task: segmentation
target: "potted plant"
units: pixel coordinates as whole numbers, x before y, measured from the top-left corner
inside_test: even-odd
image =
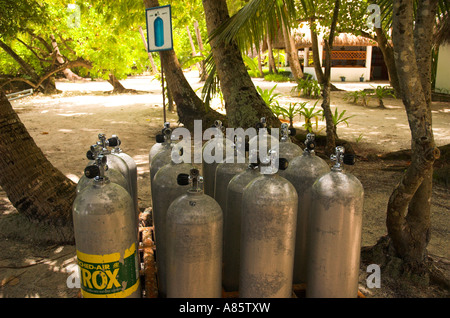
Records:
[[[360,82],[364,82],[364,74],[361,74],[360,79],[359,77],[360,81]]]
[[[346,77],[344,76],[340,76],[341,81],[344,82],[345,82]]]

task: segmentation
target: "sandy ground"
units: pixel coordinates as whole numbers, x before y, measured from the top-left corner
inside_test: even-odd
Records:
[[[155,134],[161,129],[163,121],[161,85],[150,77],[143,76],[124,80],[123,85],[127,88],[139,90],[138,94],[109,95],[111,87],[106,81],[90,81],[73,83],[62,81],[56,84],[63,93],[52,96],[36,95],[11,102],[35,141],[54,165],[75,182],[80,178],[87,162],[85,155],[90,146],[96,142],[98,133],[105,133],[108,137],[115,133],[122,141],[122,149],[135,159],[138,169],[139,206],[143,210],[151,206],[148,153],[155,140]],[[361,180],[365,190],[364,215],[362,239],[362,246],[373,245],[382,235],[386,234],[385,219],[386,204],[394,186],[399,180],[406,163],[375,160],[364,160],[368,154],[380,154],[410,148],[410,134],[405,112],[401,101],[390,98],[385,100],[387,109],[377,109],[375,100],[371,100],[368,108],[352,104],[343,100],[345,92],[332,92],[332,106],[355,116],[348,120],[349,126],[342,124],[338,126],[338,136],[351,142],[358,155],[362,158],[356,165],[346,169]],[[8,230],[0,234],[0,297],[77,297],[78,289],[70,288],[71,274],[75,269],[75,246],[43,245],[35,239],[31,243],[19,220],[16,226],[17,213],[0,187],[0,222],[9,222]],[[450,239],[449,204],[449,189],[442,186],[435,186],[432,199],[432,235],[429,247],[430,254],[450,259],[449,243]],[[433,102],[433,127],[437,146],[450,144],[450,103]],[[290,95],[292,83],[273,83],[255,79],[255,85],[265,89],[277,85],[276,91],[282,94],[278,99],[280,103],[307,101]],[[361,273],[360,286],[368,297],[396,297],[395,292],[366,289],[365,274]],[[339,83],[335,85],[346,90],[357,90],[387,83]],[[203,86],[195,73],[185,73],[194,89]],[[177,125],[177,114],[168,113],[167,117],[173,126]],[[300,128],[304,120],[297,117],[295,125]],[[220,107],[220,101],[216,100],[215,105]],[[320,122],[319,131],[325,124]]]

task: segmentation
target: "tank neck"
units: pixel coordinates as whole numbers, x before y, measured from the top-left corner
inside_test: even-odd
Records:
[[[203,190],[199,189],[190,189],[187,191],[188,195],[193,196],[199,196],[204,194]]]
[[[94,178],[94,183],[93,183],[95,187],[102,187],[106,185],[111,183],[110,179],[108,177],[104,176],[100,177],[100,176]]]

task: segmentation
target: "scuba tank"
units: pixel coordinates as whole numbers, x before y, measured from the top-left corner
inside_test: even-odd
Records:
[[[286,159],[290,162],[296,157],[300,156],[302,153],[302,149],[297,145],[291,141],[289,135],[295,135],[295,128],[289,128],[287,123],[281,123],[281,136],[279,144],[279,156]],[[282,170],[278,172],[280,176],[285,177],[286,170]]]
[[[177,177],[177,181],[181,186],[191,183],[191,187],[186,193],[173,201],[168,210],[166,223],[167,235],[167,298],[221,298],[222,252],[223,215],[219,204],[212,198],[204,193],[200,186],[202,179],[197,169],[191,169],[190,175],[181,174]]]
[[[225,291],[239,291],[239,285],[240,250],[241,228],[242,198],[244,188],[254,179],[260,176],[258,165],[251,162],[244,171],[234,176],[228,184],[226,202],[226,221],[224,222],[223,267],[223,276],[222,280]]]
[[[311,298],[356,298],[358,291],[358,283],[360,263],[363,202],[364,190],[359,180],[351,174],[344,172],[341,163],[354,165],[354,155],[344,155],[344,147],[336,147],[336,153],[330,157],[335,163],[330,172],[322,176],[313,184],[311,196],[313,201],[310,215],[308,236],[307,281],[306,297]]]
[[[129,187],[129,183],[121,172],[108,166],[104,166],[104,175],[108,178],[110,182],[115,183],[121,186],[125,189],[131,194],[131,190]],[[86,156],[89,160],[89,164],[86,166],[90,166],[96,163],[99,156],[106,157],[102,152],[98,146],[99,145],[94,145],[87,151]],[[87,177],[84,173],[79,180],[77,184],[76,190],[77,194],[83,190],[86,186],[91,185],[94,181],[94,179]]]
[[[157,134],[156,137],[156,142],[151,148],[149,152],[149,162],[150,164],[152,160],[155,155],[164,148],[166,142],[167,143],[171,144],[170,135],[165,135],[164,132],[165,128],[170,129],[170,124],[169,122],[165,122],[162,130],[161,133]]]
[[[296,188],[298,196],[298,205],[296,239],[295,249],[293,283],[296,284],[306,283],[307,244],[307,231],[309,226],[308,218],[311,208],[311,193],[313,183],[321,176],[330,171],[328,164],[322,159],[315,155],[315,137],[313,133],[308,133],[305,142],[306,147],[302,155],[292,159],[287,169],[283,171],[283,176]]]
[[[132,157],[126,153],[120,148],[121,142],[119,138],[115,135],[111,135],[113,136],[107,140],[110,147],[114,147],[110,154],[112,154],[119,157],[125,162],[128,168],[130,185],[131,185],[131,191],[136,213],[136,219],[138,223],[140,213],[138,203],[138,195],[137,172],[137,167],[136,163]]]
[[[290,298],[292,294],[292,281],[295,245],[295,238],[298,198],[296,190],[291,183],[284,178],[279,176],[274,169],[265,169],[266,173],[252,180],[244,189],[242,200],[240,258],[239,298]],[[278,155],[276,151],[269,150],[269,160],[260,163],[260,172],[263,165],[270,165],[276,162]],[[287,168],[287,160],[279,157],[279,164],[281,169]]]
[[[233,143],[223,135],[223,129],[221,120],[216,120],[212,128],[216,128],[217,132],[214,138],[212,138],[206,142],[204,144],[202,148],[202,169],[204,189],[204,193],[214,198],[215,192],[215,177],[217,165],[220,163],[222,163],[225,158],[227,153],[234,153]],[[220,155],[216,154],[215,151],[223,152]]]
[[[130,194],[122,187],[112,182],[103,174],[107,163],[107,156],[101,154],[96,158],[95,163],[86,167],[85,174],[87,178],[94,178],[94,182],[78,193],[73,204],[73,219],[75,240],[77,252],[77,260],[80,276],[81,293],[84,298],[110,298],[141,297],[141,291],[139,274],[138,241],[137,229],[135,225],[133,201]]]
[[[172,159],[171,162],[160,168],[153,178],[152,194],[155,198],[153,201],[153,222],[155,230],[156,258],[158,285],[159,294],[163,297],[166,297],[167,293],[166,276],[166,246],[167,242],[166,237],[166,225],[167,211],[170,205],[175,199],[184,194],[185,194],[189,187],[188,185],[179,185],[177,182],[177,176],[183,173],[187,174],[192,168],[192,164],[184,163],[175,163]]]

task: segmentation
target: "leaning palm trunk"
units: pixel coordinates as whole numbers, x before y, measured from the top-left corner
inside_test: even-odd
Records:
[[[255,126],[259,121],[261,117],[265,117],[269,126],[277,127],[281,124],[278,119],[272,112],[258,93],[247,71],[237,44],[233,41],[227,43],[220,41],[213,37],[210,41],[218,77],[220,81],[220,86],[224,97],[227,116],[229,126],[246,128]],[[210,37],[216,29],[220,25],[229,19],[228,8],[225,0],[203,0],[208,33]]]
[[[76,184],[69,179],[60,171],[51,164],[29,134],[25,127],[9,102],[4,92],[0,91],[0,185],[6,193],[13,206],[21,213],[34,221],[61,226],[72,226],[72,219],[71,208],[76,195]]]

